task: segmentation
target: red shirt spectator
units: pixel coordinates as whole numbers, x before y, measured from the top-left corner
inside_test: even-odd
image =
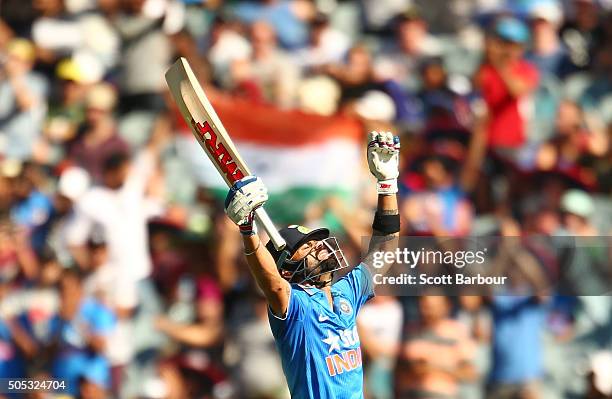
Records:
[[[482,95],[488,108],[490,118],[487,129],[488,142],[490,147],[515,148],[522,146],[525,141],[526,120],[520,109],[520,102],[525,99],[526,95],[515,97],[507,85],[506,81],[499,70],[491,64],[486,64],[481,67],[479,73]],[[512,78],[521,80],[533,90],[538,85],[538,73],[536,68],[525,60],[519,60],[508,67],[508,71]]]
[[[519,20],[511,17],[502,17],[496,22],[493,34],[488,37],[485,44],[485,60],[476,77],[476,86],[480,88],[488,111],[488,120],[487,133],[489,147],[514,149],[522,146],[525,141],[525,116],[521,114],[520,103],[536,88],[539,79],[537,69],[523,59],[525,47],[528,43],[530,34],[527,26]]]

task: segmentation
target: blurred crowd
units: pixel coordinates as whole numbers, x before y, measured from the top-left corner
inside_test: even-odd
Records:
[[[63,378],[69,386],[63,398],[288,398],[288,392],[267,320],[266,303],[247,274],[236,229],[223,214],[221,202],[198,173],[204,157],[171,101],[163,73],[179,55],[187,58],[211,97],[223,96],[331,118],[340,115],[360,121],[364,134],[373,129],[394,131],[401,136],[400,210],[404,235],[446,237],[493,235],[522,237],[518,245],[501,251],[508,266],[533,276],[566,275],[582,282],[575,293],[549,291],[546,296],[452,297],[377,297],[364,307],[358,323],[364,356],[366,398],[518,398],[612,398],[612,301],[597,284],[612,276],[609,251],[612,220],[612,2],[599,0],[5,0],[0,1],[0,377]],[[369,233],[376,198],[364,161],[362,190],[349,201],[335,195],[308,205],[299,224],[312,225],[331,220],[347,254],[356,262],[361,238]],[[592,237],[602,244],[569,256],[552,251],[548,239],[556,237]]]

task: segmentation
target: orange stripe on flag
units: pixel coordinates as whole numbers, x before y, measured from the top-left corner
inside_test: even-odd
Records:
[[[247,142],[269,146],[300,146],[320,143],[333,139],[346,139],[360,143],[363,137],[362,126],[358,120],[342,116],[336,116],[328,117],[304,113],[299,111],[284,111],[272,106],[251,103],[247,100],[222,96],[215,96],[213,105],[220,118],[233,140],[243,142]]]

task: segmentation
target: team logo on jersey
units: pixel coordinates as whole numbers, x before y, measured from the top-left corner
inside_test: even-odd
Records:
[[[340,299],[339,303],[339,307],[340,311],[344,314],[350,315],[352,312],[352,307],[350,303],[345,299]]]
[[[311,232],[312,231],[308,228],[304,226],[298,225],[290,225],[289,228],[293,228],[297,229],[300,233],[305,234],[307,234]]]

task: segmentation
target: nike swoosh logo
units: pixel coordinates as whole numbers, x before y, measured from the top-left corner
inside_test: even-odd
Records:
[[[329,316],[319,315],[318,320],[320,322],[324,322],[328,320],[329,320]]]

